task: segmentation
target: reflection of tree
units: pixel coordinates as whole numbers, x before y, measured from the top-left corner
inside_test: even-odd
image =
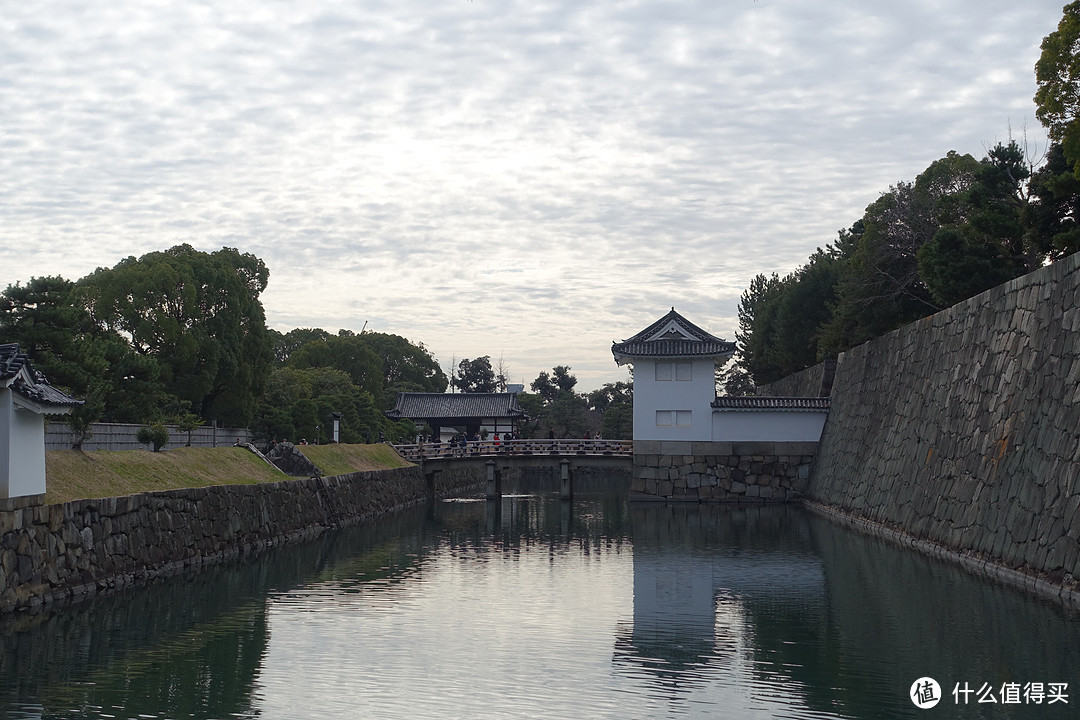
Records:
[[[17,703],[42,704],[46,715],[70,716],[83,707],[117,708],[129,716],[206,717],[253,716],[252,695],[269,639],[266,597],[323,585],[341,585],[346,591],[368,579],[397,582],[421,565],[420,542],[424,513],[422,509],[395,515],[380,522],[334,532],[307,542],[291,543],[260,557],[207,569],[196,574],[158,582],[146,588],[96,598],[83,604],[33,616],[15,616],[0,621],[0,711]]]

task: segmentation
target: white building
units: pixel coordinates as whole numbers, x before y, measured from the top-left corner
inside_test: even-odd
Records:
[[[611,346],[617,364],[632,364],[634,368],[634,424],[633,437],[634,441],[745,442],[818,442],[828,412],[829,398],[715,397],[715,372],[717,365],[728,362],[736,345],[713,336],[687,320],[672,308],[669,313],[631,338]]]
[[[65,414],[81,402],[51,386],[40,372],[34,371],[27,355],[21,352],[18,344],[0,344],[0,499],[44,494],[46,490],[44,427],[44,415]]]
[[[619,365],[632,364],[634,369],[634,440],[683,441],[711,441],[713,437],[711,404],[715,397],[715,371],[717,363],[725,363],[735,351],[735,344],[713,336],[688,321],[672,308],[669,313],[631,338],[612,346],[613,355]]]

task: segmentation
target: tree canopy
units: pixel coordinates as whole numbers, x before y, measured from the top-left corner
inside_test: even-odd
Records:
[[[1035,66],[1037,89],[1034,99],[1036,106],[1036,116],[1047,129],[1049,136],[1062,146],[1064,156],[1073,166],[1080,157],[1080,0],[1064,5],[1063,16],[1057,29],[1045,37],[1041,45],[1041,55]]]

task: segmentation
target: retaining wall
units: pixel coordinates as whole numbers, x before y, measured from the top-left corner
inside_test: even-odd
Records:
[[[631,500],[735,502],[789,502],[801,499],[805,491],[817,443],[668,441],[635,441],[634,446],[634,469],[631,487]]]
[[[418,466],[398,469],[355,473],[336,477],[297,479],[254,485],[229,485],[41,505],[26,497],[0,501],[0,612],[29,609],[71,600],[255,552],[288,540],[316,535],[329,528],[344,526],[425,501],[430,495],[443,496],[481,486],[484,479],[472,472],[442,472],[435,487],[429,487]]]
[[[991,290],[841,355],[837,362],[830,410],[807,487],[808,498],[829,514],[904,536],[913,547],[934,547],[971,565],[994,564],[1069,590],[1080,574],[1080,253]]]

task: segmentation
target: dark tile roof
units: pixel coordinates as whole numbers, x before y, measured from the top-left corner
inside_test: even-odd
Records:
[[[82,401],[76,399],[50,385],[42,373],[33,369],[29,356],[22,352],[19,345],[14,343],[0,344],[0,385],[10,387],[12,391],[40,405],[59,407],[69,407],[81,405]]]
[[[517,395],[513,393],[459,393],[455,394],[439,393],[399,393],[395,407],[384,414],[391,419],[403,419],[502,418],[508,417],[523,418],[527,415],[517,402]]]
[[[768,397],[764,396],[738,397],[721,396],[716,398],[711,404],[713,408],[724,410],[766,410],[789,411],[794,410],[817,411],[827,411],[830,406],[830,397]]]
[[[687,320],[672,308],[670,312],[634,336],[620,343],[613,343],[612,351],[617,362],[643,357],[696,358],[723,357],[731,355],[735,349],[735,343],[726,341],[712,335]],[[669,325],[676,329],[660,334]]]

